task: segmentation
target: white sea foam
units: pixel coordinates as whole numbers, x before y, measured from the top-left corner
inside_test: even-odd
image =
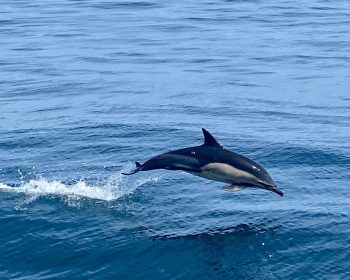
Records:
[[[28,196],[26,202],[30,202],[40,197],[51,196],[51,197],[60,196],[67,200],[69,204],[82,198],[86,198],[105,201],[112,201],[132,193],[139,187],[149,182],[157,182],[161,176],[153,176],[131,181],[128,177],[121,175],[118,171],[118,175],[113,175],[103,183],[95,184],[90,184],[83,180],[67,184],[58,180],[48,180],[44,178],[40,178],[21,183],[19,186],[14,187],[0,183],[0,191],[24,194]]]

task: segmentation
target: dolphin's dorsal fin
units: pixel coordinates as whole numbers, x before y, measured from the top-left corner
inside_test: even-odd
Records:
[[[202,130],[204,137],[204,142],[203,146],[207,146],[218,147],[222,148],[222,147],[215,139],[206,129],[202,128]]]

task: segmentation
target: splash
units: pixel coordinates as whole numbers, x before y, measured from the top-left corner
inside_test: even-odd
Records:
[[[70,204],[71,204],[84,198],[105,201],[112,201],[131,194],[139,187],[150,182],[157,182],[162,176],[151,176],[133,181],[129,181],[128,177],[121,175],[119,171],[117,175],[113,175],[104,182],[94,184],[90,184],[83,180],[80,180],[73,183],[67,183],[57,180],[48,180],[44,178],[33,179],[27,182],[23,182],[18,186],[15,187],[0,183],[0,191],[10,192],[14,193],[25,194],[27,197],[26,204],[40,197],[62,197]]]

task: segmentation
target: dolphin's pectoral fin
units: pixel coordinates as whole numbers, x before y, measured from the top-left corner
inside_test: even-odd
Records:
[[[241,190],[245,189],[245,187],[240,185],[227,185],[229,186],[224,186],[222,189],[226,191],[233,192],[241,191]]]

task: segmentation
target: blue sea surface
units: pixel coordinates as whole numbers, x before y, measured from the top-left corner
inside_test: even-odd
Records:
[[[281,0],[173,1],[22,0],[1,2],[0,10],[0,279],[307,279],[350,279],[350,2],[322,0],[299,1]],[[129,177],[120,174],[134,168],[134,161],[143,162],[153,156],[171,150],[203,144],[202,127],[208,129],[225,148],[245,155],[263,165],[286,195],[282,198],[271,192],[255,189],[232,193],[221,190],[224,184],[207,180],[182,172],[160,170],[139,173]]]

